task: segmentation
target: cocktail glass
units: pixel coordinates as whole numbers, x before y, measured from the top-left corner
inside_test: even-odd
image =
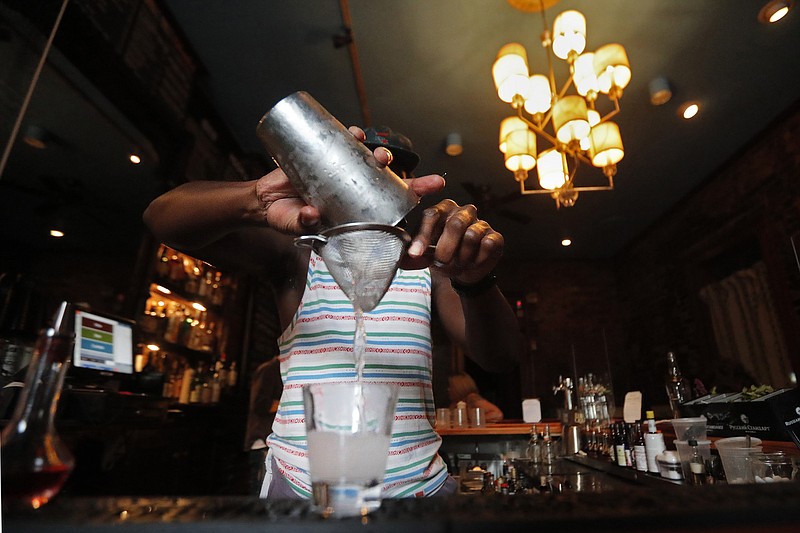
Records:
[[[379,508],[398,391],[394,386],[383,384],[354,382],[306,385],[303,389],[310,471],[315,509],[324,516],[339,517],[363,516]]]

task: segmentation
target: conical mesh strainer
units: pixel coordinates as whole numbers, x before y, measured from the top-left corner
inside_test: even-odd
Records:
[[[366,312],[373,310],[384,296],[394,277],[405,248],[411,240],[409,234],[401,228],[389,225],[368,223],[351,223],[334,227],[322,232],[318,235],[305,236],[295,239],[295,246],[310,247],[322,257],[334,279],[356,309]]]

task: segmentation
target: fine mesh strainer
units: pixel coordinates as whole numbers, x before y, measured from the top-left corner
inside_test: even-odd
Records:
[[[370,223],[348,223],[331,228],[316,235],[298,237],[294,242],[296,246],[311,248],[322,257],[335,281],[350,300],[356,310],[367,312],[374,309],[388,290],[406,246],[411,242],[410,236],[404,229],[389,225]]]

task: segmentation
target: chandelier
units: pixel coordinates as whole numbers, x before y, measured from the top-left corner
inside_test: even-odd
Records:
[[[619,126],[610,120],[620,111],[619,100],[632,75],[625,50],[620,44],[607,44],[592,52],[584,52],[586,44],[586,20],[580,12],[573,10],[564,11],[555,18],[552,33],[548,30],[544,3],[539,3],[537,8],[523,7],[509,0],[517,9],[541,12],[543,27],[541,42],[547,56],[548,75],[529,74],[526,51],[520,43],[510,43],[502,47],[492,68],[493,79],[500,99],[510,104],[517,114],[505,118],[500,124],[499,149],[504,155],[506,168],[513,172],[515,180],[519,182],[521,194],[550,194],[558,206],[574,206],[580,191],[612,190],[616,164],[625,156]],[[608,185],[578,187],[574,182],[577,169],[582,163],[602,169]],[[554,57],[566,61],[569,68],[569,77],[561,88],[557,87],[553,69]],[[526,188],[527,173],[536,166],[540,188]],[[604,95],[610,110],[602,117],[597,107],[600,95]],[[537,152],[537,138],[543,138],[550,146]]]

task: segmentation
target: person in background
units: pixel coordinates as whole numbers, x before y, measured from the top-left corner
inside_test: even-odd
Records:
[[[302,388],[304,384],[355,380],[356,376],[352,345],[355,323],[353,307],[335,283],[321,257],[311,250],[294,247],[293,240],[297,235],[317,233],[321,222],[319,211],[302,200],[281,169],[277,169],[256,180],[245,182],[199,181],[184,184],[156,198],[144,212],[144,221],[159,240],[223,267],[244,269],[269,275],[275,288],[282,334],[278,341],[283,391],[267,445],[269,449],[261,496],[271,499],[309,498],[311,493],[305,428],[302,413]],[[423,211],[422,220],[382,302],[364,317],[368,338],[365,359],[372,381],[398,384],[404,413],[395,417],[392,439],[383,488],[384,497],[414,497],[453,494],[457,488],[438,452],[442,439],[434,432],[435,408],[433,400],[431,323],[433,303],[452,342],[468,348],[465,353],[485,370],[504,371],[517,362],[522,345],[515,315],[497,286],[493,271],[503,253],[504,237],[478,216],[474,205],[461,206],[450,200],[444,200]],[[391,167],[420,196],[438,192],[446,185],[441,175],[411,177],[419,158],[408,139],[388,128],[363,130],[353,127],[350,132],[372,149],[377,165]],[[435,253],[425,253],[434,244]]]
[[[250,385],[249,405],[244,450],[250,454],[251,488],[256,494],[260,494],[260,487],[265,475],[265,462],[267,451],[266,440],[271,431],[272,425],[276,416],[283,387],[283,383],[280,374],[280,362],[277,356],[259,365],[252,375]]]
[[[501,421],[504,416],[502,410],[494,404],[482,397],[479,393],[477,385],[472,377],[466,373],[460,373],[449,376],[448,381],[448,393],[451,403],[449,408],[455,408],[458,402],[463,401],[466,403],[468,409],[475,408],[482,408],[485,421],[489,423],[496,423]]]

